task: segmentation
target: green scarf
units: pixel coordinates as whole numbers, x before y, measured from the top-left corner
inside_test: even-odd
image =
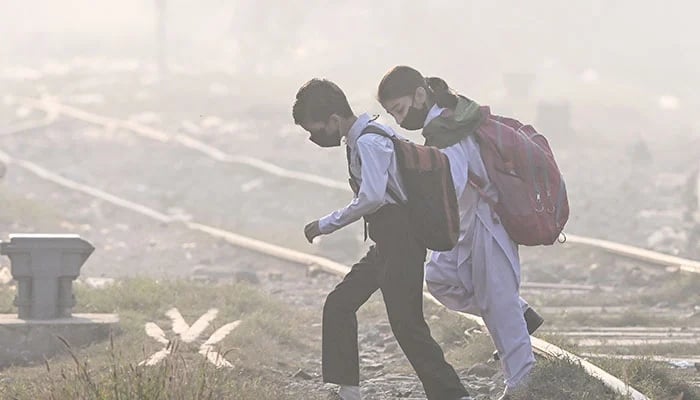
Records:
[[[425,138],[425,145],[441,148],[445,148],[453,145],[475,132],[482,122],[482,115],[479,104],[463,96],[459,96],[458,102],[455,108],[453,116],[449,117],[439,116],[430,121],[421,133]]]

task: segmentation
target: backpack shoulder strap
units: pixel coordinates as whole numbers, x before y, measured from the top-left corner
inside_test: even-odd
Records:
[[[376,134],[388,138],[393,141],[398,138],[394,137],[396,136],[391,135],[387,132],[376,126],[372,124],[368,124],[361,132],[358,138],[366,134]],[[398,205],[403,203],[400,198],[392,189],[387,186],[387,190],[389,195]],[[349,166],[348,167],[351,178],[354,182],[354,177],[351,172]],[[360,165],[361,163],[361,157],[360,159]]]
[[[469,168],[468,175],[468,183],[477,190],[479,196],[483,199],[490,205],[495,208],[496,203],[493,198],[492,198],[486,193],[484,189],[486,186],[486,182],[480,177],[474,173]]]
[[[378,134],[378,135],[386,137],[390,139],[395,139],[395,136],[391,135],[387,132],[377,126],[372,124],[368,124],[362,131],[360,134],[360,137],[366,134]]]

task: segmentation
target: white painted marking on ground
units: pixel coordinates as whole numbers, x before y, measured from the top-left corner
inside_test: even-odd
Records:
[[[198,339],[204,331],[216,317],[218,313],[218,309],[210,309],[204,314],[191,326],[188,325],[177,308],[172,308],[165,313],[172,321],[172,330],[181,341],[185,343],[191,343]],[[226,324],[219,328],[206,340],[199,346],[198,353],[204,356],[206,359],[217,367],[226,367],[230,368],[234,366],[214,349],[214,345],[226,338],[229,334],[239,326],[242,321],[238,320]],[[164,348],[156,352],[143,361],[138,364],[141,365],[153,366],[158,364],[170,355],[173,349],[172,340],[168,340],[163,330],[156,324],[152,322],[145,323],[146,334],[160,343],[165,345]]]
[[[164,314],[171,319],[173,332],[180,336],[189,330],[189,326],[184,319],[177,308],[173,308],[169,310]]]

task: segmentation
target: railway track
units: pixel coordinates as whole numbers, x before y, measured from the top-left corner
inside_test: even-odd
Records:
[[[195,222],[190,217],[157,210],[146,205],[127,200],[103,190],[67,179],[43,167],[28,161],[16,159],[5,153],[0,153],[0,159],[6,163],[17,165],[42,179],[50,181],[65,188],[79,191],[87,195],[126,209],[162,223],[179,224],[190,230],[198,231],[225,241],[234,245],[306,266],[314,265],[332,274],[341,275],[347,271],[347,267],[330,259],[286,248],[248,237],[208,224]],[[223,153],[185,135],[177,135],[175,143],[189,150],[196,150],[214,161],[239,164],[270,174],[282,179],[294,180],[331,189],[340,189],[341,183],[299,172],[289,171],[262,161]],[[676,268],[685,272],[696,273],[700,272],[700,264],[694,261],[665,255],[625,245],[572,235],[568,235],[570,245],[587,246],[598,251],[609,252],[620,257],[640,260],[649,265]],[[171,142],[168,135],[162,132],[136,124],[111,119],[55,103],[23,103],[43,109],[53,115],[63,115],[111,129],[126,129],[144,138],[167,144]],[[605,289],[598,285],[543,283],[524,283],[523,290],[586,292]],[[633,399],[641,399],[645,397],[596,367],[582,359],[582,364],[591,374],[600,378],[610,386],[619,391],[629,391]],[[533,343],[541,355],[552,357],[574,357],[559,348],[540,339],[533,338]],[[427,298],[432,301],[430,295],[426,294]],[[465,316],[479,322],[476,318]]]
[[[17,166],[42,179],[67,189],[77,191],[85,195],[99,199],[119,208],[123,208],[159,223],[178,224],[187,229],[204,233],[218,239],[223,240],[232,245],[294,263],[304,267],[317,267],[328,273],[338,276],[342,276],[348,272],[348,267],[323,257],[311,255],[243,236],[236,233],[192,221],[184,221],[176,217],[171,217],[164,213],[135,203],[98,189],[87,186],[61,177],[32,162],[17,159],[4,152],[0,152],[0,160],[11,167]],[[550,357],[564,357],[580,361],[582,366],[592,375],[600,379],[607,385],[619,392],[629,394],[632,399],[647,399],[645,396],[618,379],[592,364],[548,342],[532,337],[533,345],[541,356]],[[464,317],[483,325],[483,321],[479,318],[463,313]],[[425,298],[434,303],[439,304],[429,293],[425,292]]]

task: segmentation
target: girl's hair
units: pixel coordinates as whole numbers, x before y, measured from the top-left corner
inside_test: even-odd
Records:
[[[379,102],[383,104],[387,101],[406,96],[413,96],[417,88],[422,87],[426,90],[429,100],[435,103],[440,107],[454,109],[458,101],[458,97],[456,93],[450,89],[446,82],[442,78],[434,77],[424,78],[422,74],[414,68],[406,66],[396,66],[387,72],[380,82],[377,95]]]

